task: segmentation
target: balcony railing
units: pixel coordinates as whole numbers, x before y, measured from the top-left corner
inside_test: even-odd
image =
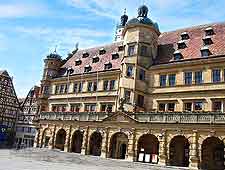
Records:
[[[169,113],[150,112],[148,113],[127,113],[128,115],[139,122],[163,123],[193,123],[220,124],[224,124],[225,122],[225,115],[224,113],[216,112],[190,112],[184,113],[186,112],[178,113],[173,112]],[[40,120],[64,120],[85,121],[101,121],[109,116],[113,114],[114,113],[98,112],[94,113],[86,112],[75,113],[67,112],[42,112],[40,115]]]

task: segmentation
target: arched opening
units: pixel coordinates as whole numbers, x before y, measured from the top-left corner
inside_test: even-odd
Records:
[[[169,162],[171,166],[189,167],[189,149],[190,143],[189,145],[188,139],[187,139],[183,136],[176,136],[171,140],[169,148],[170,153],[169,156]]]
[[[110,158],[117,159],[124,159],[126,158],[128,143],[128,139],[127,135],[121,132],[119,132],[115,134],[111,137],[110,144],[110,148],[109,152]]]
[[[101,133],[99,132],[95,132],[91,135],[89,145],[89,154],[95,156],[100,156],[101,154],[102,138]]]
[[[62,150],[63,152],[65,143],[66,137],[66,131],[64,129],[60,129],[57,133],[56,137],[55,148],[58,149]]]
[[[155,136],[151,134],[145,134],[139,138],[138,144],[138,148],[137,161],[141,162],[152,163],[158,163],[159,147],[159,142],[156,136]]]
[[[75,131],[72,137],[71,152],[77,153],[81,153],[82,144],[83,140],[83,134],[80,130],[76,130],[78,131]]]
[[[44,148],[49,146],[50,136],[51,138],[51,133],[49,129],[45,129],[42,136],[41,143],[41,147]]]
[[[202,146],[201,156],[202,156],[201,168],[204,170],[223,170],[225,169],[224,162],[224,143],[219,138],[215,137],[209,137],[203,141]]]

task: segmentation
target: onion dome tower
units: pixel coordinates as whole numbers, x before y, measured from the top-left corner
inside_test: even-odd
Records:
[[[118,42],[123,40],[122,34],[125,26],[126,26],[126,24],[128,20],[128,15],[126,13],[126,9],[124,9],[124,13],[121,17],[120,19],[121,21],[119,25],[117,25],[115,36],[115,41]]]

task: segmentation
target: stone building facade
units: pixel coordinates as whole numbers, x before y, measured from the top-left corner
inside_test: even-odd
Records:
[[[122,32],[121,41],[104,46],[77,51],[72,55],[63,60],[61,56],[55,53],[48,55],[46,59],[41,84],[40,101],[40,111],[39,130],[36,137],[35,146],[56,148],[66,151],[118,159],[122,159],[166,165],[189,167],[193,169],[201,169],[220,170],[224,169],[224,144],[225,134],[224,95],[225,87],[224,83],[225,43],[224,39],[225,27],[224,23],[204,25],[161,33],[157,24],[148,17],[148,9],[145,5],[138,8],[138,17],[128,20],[128,16],[124,15],[121,18],[121,24],[119,28]]]

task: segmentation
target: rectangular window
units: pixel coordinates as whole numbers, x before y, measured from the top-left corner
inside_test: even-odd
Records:
[[[133,66],[127,66],[127,77],[132,77],[133,75]]]
[[[199,101],[198,102],[194,102],[194,110],[197,111],[202,111],[203,109],[203,102]]]
[[[166,110],[165,107],[166,109],[166,104],[162,103],[159,103],[158,110],[161,111],[165,111]]]
[[[74,85],[74,93],[77,93],[78,91],[78,84],[76,82]]]
[[[55,94],[59,94],[59,85],[56,85],[55,88]]]
[[[79,84],[79,91],[77,92],[82,92],[83,87],[83,83],[81,81]]]
[[[203,83],[203,80],[202,71],[198,71],[196,72],[195,73],[195,84],[199,84]]]
[[[141,69],[138,71],[140,71],[139,74],[139,80],[140,80],[144,81],[145,79],[145,70]]]
[[[86,104],[85,107],[85,111],[88,112],[94,112],[96,109],[96,104]]]
[[[93,86],[93,91],[97,91],[98,86],[96,81],[95,83],[94,81]]]
[[[107,80],[105,81],[104,81],[103,85],[104,87],[103,88],[106,92],[108,89],[108,80]]]
[[[221,81],[221,76],[220,78],[221,72],[221,70],[219,69],[213,69],[212,72],[212,79],[213,83],[216,83]]]
[[[130,103],[130,99],[131,91],[127,90],[125,90],[124,97],[127,103]]]
[[[60,85],[60,94],[63,94],[64,92],[65,85],[64,87],[64,85]]]
[[[110,83],[109,88],[111,89],[109,90],[114,90],[115,88],[115,80],[111,80]]]
[[[80,110],[80,105],[78,104],[74,104],[76,105],[71,105],[70,111],[73,112],[79,112]]]
[[[168,76],[164,75],[160,75],[160,87],[165,87],[166,85],[166,77]]]
[[[144,105],[144,96],[140,95],[138,95],[137,105],[141,107],[145,106]]]
[[[88,82],[88,92],[91,92],[92,90],[93,83],[92,82]]]
[[[185,85],[191,85],[192,83],[192,72],[185,72],[184,74],[185,80],[184,84],[185,82]]]
[[[102,104],[101,107],[101,111],[104,112],[112,112],[112,109],[113,105],[111,104]]]
[[[147,56],[147,46],[141,46],[141,50],[140,55],[143,56]]]
[[[135,46],[134,45],[130,45],[128,48],[128,56],[131,56],[135,54]]]
[[[190,102],[186,103],[184,103],[184,111],[192,111],[192,103]]]
[[[168,103],[167,106],[167,110],[170,111],[175,111],[175,103]]]
[[[175,86],[176,84],[176,74],[170,74],[169,77],[169,86]]]
[[[221,112],[222,110],[222,102],[220,101],[214,101],[213,104],[213,108],[212,109],[213,111],[217,111]]]
[[[44,94],[49,94],[49,86],[44,86]]]

